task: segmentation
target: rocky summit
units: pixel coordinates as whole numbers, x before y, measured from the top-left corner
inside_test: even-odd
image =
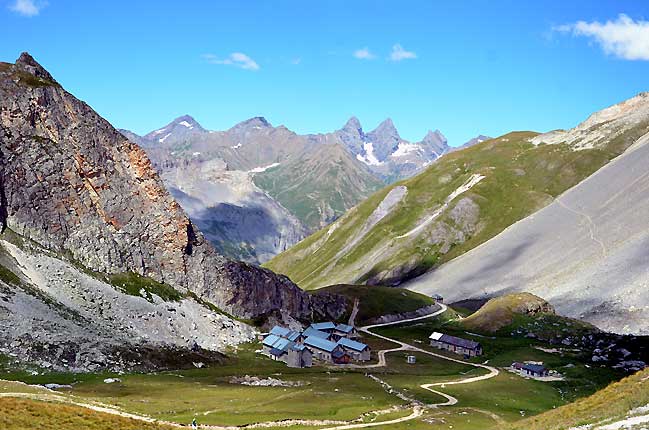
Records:
[[[192,312],[198,320],[187,319],[189,330],[198,330],[203,320],[223,320],[222,334],[241,332],[233,341],[249,339],[251,331],[243,325],[220,314],[226,312],[237,317],[256,318],[271,315],[299,318],[319,313],[336,316],[343,303],[338,298],[306,295],[287,278],[257,267],[227,259],[217,253],[166,189],[143,150],[123,136],[86,104],[65,91],[43,67],[24,52],[14,64],[0,63],[0,218],[2,228],[2,285],[5,304],[0,307],[4,336],[10,335],[9,322],[17,322],[15,312],[36,306],[26,303],[35,302],[45,309],[60,309],[85,321],[90,330],[102,316],[101,302],[108,308],[123,304],[123,310],[105,310],[108,320],[115,320],[122,313],[120,326],[145,334],[139,318],[162,321],[169,312],[163,302],[175,300],[194,311],[175,309],[169,321]],[[177,332],[158,336],[161,343],[167,345],[185,345],[190,337]],[[217,341],[203,345],[218,350],[225,344]],[[192,122],[181,120],[176,127],[196,127]],[[106,288],[107,284],[120,292],[115,298]],[[73,319],[63,317],[57,323],[70,325]],[[134,304],[124,294],[140,296]],[[40,324],[36,313],[31,324]],[[12,340],[5,338],[8,347],[11,351]],[[141,301],[159,304],[151,307]],[[104,330],[101,337],[112,336]],[[44,316],[41,324],[49,324]]]
[[[396,127],[390,118],[386,119],[373,130],[369,132],[364,132],[360,122],[356,117],[351,117],[343,127],[332,134],[335,139],[340,140],[354,157],[363,163],[376,175],[388,183],[414,175],[451,150],[445,137],[439,130],[429,131],[421,141],[413,143],[402,139]]]

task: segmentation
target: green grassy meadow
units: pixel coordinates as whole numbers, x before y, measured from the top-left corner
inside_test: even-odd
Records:
[[[97,402],[118,407],[123,411],[187,425],[195,416],[200,424],[238,426],[263,422],[277,422],[290,419],[377,422],[408,416],[412,411],[408,401],[402,400],[365,375],[370,373],[392,386],[394,390],[426,405],[443,401],[441,396],[421,388],[421,384],[452,381],[485,374],[486,370],[417,352],[398,351],[386,355],[387,367],[366,369],[317,365],[306,369],[291,369],[256,353],[259,343],[250,343],[230,352],[223,365],[206,368],[145,374],[67,374],[47,373],[35,375],[24,371],[0,370],[0,379],[23,381],[32,384],[56,383],[71,384],[73,388],[58,390],[60,395],[76,401]],[[435,330],[477,339],[484,345],[485,355],[471,360],[505,368],[513,361],[530,360],[543,361],[550,368],[558,370],[566,376],[564,381],[544,382],[526,379],[503,370],[496,378],[463,385],[450,385],[434,388],[456,397],[460,402],[454,406],[425,409],[422,417],[386,426],[391,429],[485,429],[498,429],[563,406],[591,394],[622,376],[605,368],[586,366],[585,359],[576,352],[557,354],[544,352],[533,347],[543,345],[535,340],[498,333],[486,337],[468,334],[457,321],[455,312],[451,310],[433,319],[376,329],[378,333],[439,353],[427,345],[428,335]],[[248,386],[231,383],[231,377],[244,375],[273,378],[300,383],[295,386],[268,387]],[[364,340],[373,346],[376,362],[376,350],[396,347],[392,342],[366,336]],[[0,382],[0,392],[20,390],[40,392],[38,387]],[[15,418],[5,399],[0,398],[0,419],[10,423]],[[39,408],[21,398],[20,408],[40,419],[48,415],[35,412]],[[297,424],[286,428],[304,429],[329,427],[324,425]],[[122,381],[109,384],[102,382],[106,377],[118,377]],[[416,364],[406,364],[407,354],[416,355]],[[72,419],[57,428],[74,428]],[[376,415],[372,411],[389,410],[386,414]],[[98,419],[94,414],[83,419]],[[121,428],[130,429],[126,423]]]

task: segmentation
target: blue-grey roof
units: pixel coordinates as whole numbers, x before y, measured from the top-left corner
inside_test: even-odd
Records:
[[[480,344],[474,341],[461,338],[445,334],[443,334],[438,340],[440,342],[473,350],[480,348]]]
[[[270,350],[270,354],[274,356],[280,356],[287,352],[280,349],[274,348],[273,348]]]
[[[304,344],[324,351],[331,352],[338,346],[336,343],[314,336],[310,336],[305,339]]]
[[[278,349],[284,351],[288,350],[287,349],[293,342],[285,338],[283,338],[273,334],[269,334],[263,341],[262,344],[271,348]]]
[[[263,340],[262,344],[266,346],[273,347],[273,346],[280,338],[280,337],[274,334],[270,334]]]
[[[287,339],[283,338],[281,338],[272,346],[275,348],[279,349],[283,351],[286,351],[292,342]]]
[[[338,340],[338,344],[346,348],[361,352],[367,348],[368,348],[368,345],[352,340],[346,338],[342,338]]]
[[[349,333],[353,331],[353,327],[349,325],[343,324],[338,324],[335,329],[338,331],[345,333]]]
[[[290,349],[297,351],[302,351],[306,349],[306,347],[302,344],[297,344],[297,343],[290,346]]]
[[[345,356],[347,353],[343,351],[339,350],[332,352],[332,357],[335,358],[339,358]]]
[[[531,364],[525,364],[521,367],[524,369],[535,373],[542,373],[546,371],[545,367],[541,365]]]
[[[320,331],[312,327],[308,327],[302,334],[305,337],[317,337],[325,339],[328,339],[330,335],[326,332]]]
[[[288,340],[293,341],[295,341],[299,338],[300,334],[300,333],[295,331],[291,331],[285,336]]]
[[[282,337],[286,337],[291,331],[287,328],[275,325],[270,331],[270,334],[276,335]]]
[[[332,322],[321,322],[319,323],[313,323],[312,322],[311,327],[317,330],[331,330],[335,329],[336,325]]]

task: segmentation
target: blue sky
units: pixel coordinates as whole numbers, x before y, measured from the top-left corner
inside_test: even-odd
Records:
[[[641,1],[545,1],[537,3],[517,1],[280,1],[138,1],[84,2],[65,0],[0,0],[0,60],[13,62],[22,51],[28,51],[72,93],[87,102],[114,125],[143,133],[159,127],[187,112],[209,129],[225,129],[251,116],[264,116],[275,125],[283,124],[300,133],[331,131],[341,127],[351,115],[357,116],[367,131],[391,116],[404,139],[420,140],[428,129],[440,129],[455,146],[480,133],[495,136],[514,130],[545,130],[572,127],[595,111],[649,89],[649,5]]]

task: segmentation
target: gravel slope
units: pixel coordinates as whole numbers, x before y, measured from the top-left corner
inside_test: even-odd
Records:
[[[547,207],[515,224],[491,240],[445,265],[406,284],[406,288],[429,294],[441,293],[447,301],[527,290],[552,302],[559,313],[584,319],[603,329],[623,333],[649,334],[649,221],[649,144],[649,136],[646,135],[622,155],[581,183],[563,194]]]

